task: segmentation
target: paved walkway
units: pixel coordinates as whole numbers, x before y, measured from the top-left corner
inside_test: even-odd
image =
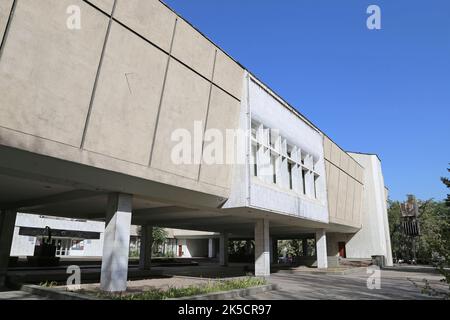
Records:
[[[0,292],[0,300],[48,300],[44,297],[43,297],[35,295],[22,291],[2,291],[4,292]]]
[[[376,299],[387,300],[437,299],[437,298],[420,292],[423,284],[423,279],[427,279],[433,286],[443,286],[438,282],[442,277],[435,273],[398,270],[381,270],[381,289],[367,289],[367,280],[370,275],[362,272],[346,275],[324,275],[302,274],[272,274],[269,281],[280,285],[280,290],[255,295],[241,298],[247,300],[308,300],[325,299],[332,300],[336,299],[343,300],[355,299],[360,300]],[[416,282],[418,286],[413,283]]]
[[[367,280],[370,275],[365,270],[360,268],[358,272],[344,275],[324,274],[317,274],[308,272],[280,273],[273,273],[268,281],[279,285],[279,290],[246,297],[239,299],[256,300],[262,300],[281,299],[285,300],[298,299],[388,299],[399,299],[403,300],[418,299],[435,299],[440,298],[421,293],[427,282],[433,288],[446,291],[449,287],[439,281],[442,277],[434,271],[432,267],[397,267],[381,271],[381,288],[371,290],[367,288]],[[221,267],[215,264],[203,264],[196,267],[172,267],[164,268],[156,267],[152,268],[152,273],[160,274],[162,273],[181,276],[189,276],[205,278],[228,277],[241,276],[248,272],[239,263],[229,267]],[[0,300],[5,299],[11,300],[20,299],[40,299],[40,297],[20,291],[0,292]],[[91,271],[95,277],[99,276],[99,270],[88,268],[82,271],[84,280]],[[48,276],[68,276],[60,270],[48,271]],[[26,273],[29,279],[34,272],[39,273],[35,271]],[[131,267],[132,273],[138,271]]]

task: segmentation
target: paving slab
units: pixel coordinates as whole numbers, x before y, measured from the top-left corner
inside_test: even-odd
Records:
[[[381,285],[380,289],[369,289],[367,286],[367,280],[370,275],[363,271],[356,273],[345,275],[315,274],[272,274],[268,282],[275,283],[279,285],[279,290],[245,297],[239,297],[236,299],[255,300],[317,300],[321,299],[332,300],[415,300],[441,299],[443,298],[422,293],[422,287],[415,285],[421,280],[426,279],[431,283],[438,283],[442,277],[434,272],[407,272],[399,270],[381,270]],[[416,279],[416,284],[412,280]]]
[[[16,290],[14,291],[6,291],[0,292],[0,300],[47,300],[47,298],[37,295],[32,294],[27,292]]]

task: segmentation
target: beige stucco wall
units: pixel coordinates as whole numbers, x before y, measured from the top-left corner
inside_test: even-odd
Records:
[[[360,227],[361,225],[361,212],[363,185],[364,185],[363,176],[364,168],[347,153],[340,148],[326,136],[324,138],[324,152],[327,181],[327,189],[329,212],[329,217],[330,223]]]
[[[50,156],[224,197],[229,196],[231,166],[198,164],[177,166],[170,161],[171,132],[176,129],[193,130],[193,121],[201,121],[206,128],[214,127],[222,131],[237,128],[243,76],[242,68],[189,24],[157,0],[118,0],[109,31],[110,15],[113,9],[114,0],[39,0],[22,0],[18,3],[10,25],[9,36],[4,44],[0,64],[0,144]],[[71,4],[81,7],[82,30],[69,30],[66,25],[67,9]],[[0,4],[0,36],[3,35],[12,1],[2,0]]]
[[[3,0],[1,1],[0,2],[0,42],[1,42],[5,33],[5,31],[12,7],[13,3],[14,0]]]

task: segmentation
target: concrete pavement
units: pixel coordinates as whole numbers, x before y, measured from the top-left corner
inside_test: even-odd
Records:
[[[40,296],[29,293],[22,291],[16,290],[14,291],[6,291],[0,292],[0,300],[48,300],[44,297]]]
[[[357,273],[346,275],[332,275],[294,274],[272,274],[270,278],[269,282],[278,284],[280,288],[279,290],[246,297],[239,299],[252,300],[314,300],[318,299],[339,300],[404,300],[427,299],[439,299],[429,295],[421,293],[423,279],[427,279],[433,286],[437,286],[442,277],[435,273],[431,272],[421,272],[398,270],[381,270],[381,289],[367,289],[367,280],[370,275],[363,271]],[[414,282],[419,285],[417,287]]]

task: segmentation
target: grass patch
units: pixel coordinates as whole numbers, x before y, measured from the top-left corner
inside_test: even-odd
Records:
[[[116,300],[161,300],[173,298],[177,298],[224,291],[228,291],[237,289],[241,289],[263,285],[267,283],[265,279],[250,277],[237,279],[217,281],[210,281],[209,283],[202,285],[196,285],[180,288],[171,287],[167,289],[152,289],[139,293],[135,293],[131,294],[127,293],[117,294],[107,294],[101,293],[97,294],[97,297],[102,298],[106,298]]]
[[[42,282],[38,285],[40,286],[48,288],[52,288],[58,285],[59,284],[55,281],[44,281],[46,282]]]

